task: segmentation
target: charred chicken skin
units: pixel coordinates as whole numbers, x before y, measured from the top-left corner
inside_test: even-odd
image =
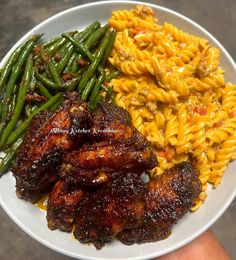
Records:
[[[87,104],[81,101],[76,93],[70,93],[67,97],[63,105],[54,113],[45,113],[34,117],[33,121],[29,127],[23,142],[17,155],[15,164],[12,171],[16,179],[16,192],[18,197],[35,203],[45,192],[48,192],[52,185],[58,178],[57,169],[61,162],[62,156],[73,149],[75,143],[77,145],[84,141],[84,134],[78,134],[77,131],[79,127],[86,127],[89,121],[90,115],[87,109]]]
[[[59,180],[54,186],[49,196],[47,204],[47,217],[48,227],[53,230],[55,229],[59,229],[63,231],[70,232],[72,231],[73,224],[76,216],[78,206],[80,202],[83,198],[85,194],[85,191],[77,186],[69,184],[62,180]]]
[[[96,185],[108,180],[112,173],[117,171],[124,172],[130,171],[137,175],[141,175],[144,171],[149,170],[157,166],[157,161],[156,156],[151,149],[137,150],[135,146],[131,146],[119,145],[115,147],[113,145],[105,143],[99,143],[97,144],[85,145],[80,149],[67,154],[64,158],[62,166],[59,173],[61,177],[63,177],[67,180],[77,182],[84,185]]]
[[[91,140],[94,140],[96,143],[101,141],[118,145],[120,144],[124,144],[127,146],[135,146],[137,150],[142,150],[151,145],[144,136],[138,132],[138,131],[132,124],[132,120],[130,115],[125,109],[113,105],[108,103],[103,103],[95,109],[92,116],[91,135]]]
[[[170,235],[172,225],[176,223],[178,219],[184,215],[193,204],[194,200],[199,196],[201,189],[201,184],[198,175],[198,171],[188,162],[183,162],[168,170],[161,175],[151,180],[147,186],[147,193],[144,197],[145,206],[144,215],[139,226],[135,228],[125,229],[118,234],[118,239],[125,244],[152,242],[164,239]]]
[[[108,181],[112,174],[118,171],[120,172],[132,172],[135,174],[141,175],[144,171],[153,169],[158,164],[156,156],[150,148],[150,143],[133,126],[131,122],[131,118],[127,111],[120,107],[117,107],[111,104],[105,103],[99,106],[92,114],[91,127],[89,143],[84,145],[79,149],[65,155],[63,159],[63,163],[59,172],[60,177],[64,178],[68,181],[76,182],[83,185],[97,185],[102,183]]]
[[[130,228],[138,226],[143,215],[144,211],[144,204],[143,197],[145,193],[145,187],[140,179],[137,175],[128,172],[125,176],[122,174],[111,182],[106,183],[103,187],[99,188],[93,192],[88,193],[85,198],[80,204],[75,224],[74,236],[81,242],[92,242],[99,250],[107,242],[111,241],[116,235],[119,232],[124,228]]]
[[[48,228],[71,232],[75,226],[74,235],[80,242],[92,242],[99,250],[106,243],[116,238],[126,244],[150,242],[166,238],[170,234],[172,225],[188,211],[201,191],[201,184],[198,178],[198,171],[188,162],[181,163],[146,183],[141,180],[140,176],[158,165],[157,157],[151,149],[150,144],[132,125],[130,115],[123,109],[110,104],[104,103],[98,106],[93,113],[87,110],[87,104],[81,101],[77,93],[73,92],[69,94],[61,107],[54,113],[46,112],[34,117],[26,133],[24,140],[18,152],[15,164],[12,170],[16,180],[16,192],[19,197],[34,203],[45,193],[50,191],[47,207]],[[77,131],[83,128],[88,131]]]

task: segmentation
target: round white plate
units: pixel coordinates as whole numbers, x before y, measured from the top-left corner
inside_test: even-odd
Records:
[[[41,211],[33,205],[17,198],[15,194],[15,181],[10,172],[3,176],[0,180],[0,202],[2,207],[13,220],[18,225],[27,233],[41,243],[63,254],[81,259],[143,259],[148,259],[162,255],[172,251],[186,244],[198,236],[211,226],[222,214],[227,208],[234,198],[236,194],[236,175],[234,171],[236,166],[236,162],[232,162],[228,168],[219,187],[215,190],[209,188],[208,193],[208,198],[199,210],[194,213],[189,213],[175,225],[171,236],[163,241],[138,245],[126,246],[116,241],[106,246],[101,250],[96,250],[93,245],[82,244],[72,238],[71,234],[65,233],[58,231],[52,231],[48,229],[45,217],[45,213]],[[106,24],[113,10],[120,9],[130,9],[141,2],[117,1],[104,1],[76,7],[60,13],[48,19],[37,26],[20,39],[4,58],[1,65],[5,63],[14,49],[18,46],[32,34],[37,33],[44,33],[43,39],[47,40],[64,32],[76,29],[82,29],[96,20]],[[210,43],[220,49],[221,53],[221,65],[226,71],[226,79],[233,82],[235,80],[236,66],[232,59],[222,45],[210,34],[196,23],[185,17],[171,10],[155,5],[150,5],[155,11],[160,23],[168,21],[188,32],[201,36],[208,39]]]

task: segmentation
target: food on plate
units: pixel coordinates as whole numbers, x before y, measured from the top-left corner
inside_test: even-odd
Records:
[[[138,226],[144,213],[144,198],[146,191],[146,187],[137,174],[125,171],[127,172],[117,173],[117,177],[105,184],[100,188],[86,194],[86,198],[82,201],[78,208],[78,214],[75,220],[75,227],[74,234],[75,238],[82,242],[92,242],[98,250],[103,247],[105,243],[113,240],[119,232],[125,228],[132,228]]]
[[[93,242],[97,248],[101,248],[105,243],[110,241],[115,238],[126,244],[152,242],[163,239],[170,235],[172,225],[187,212],[189,208],[193,205],[194,201],[200,193],[201,188],[201,184],[198,178],[198,172],[189,162],[183,162],[168,170],[162,175],[154,178],[147,184],[140,181],[137,175],[127,173],[124,177],[121,174],[116,180],[107,183],[105,187],[87,195],[86,199],[80,205],[77,218],[75,222],[74,236],[82,242]]]
[[[110,145],[106,143],[98,143],[94,144],[85,145],[81,148],[70,153],[65,156],[63,160],[63,164],[60,170],[59,175],[67,180],[83,184],[94,185],[107,181],[114,170],[121,171],[125,171],[129,170],[141,175],[144,170],[150,170],[157,165],[156,155],[151,150],[146,148],[143,150],[136,150],[136,148],[132,146],[120,145]]]
[[[108,103],[102,103],[92,112],[88,111],[87,105],[75,91],[66,95],[64,103],[53,113],[43,112],[34,118],[31,122],[16,157],[16,161],[13,171],[16,181],[16,190],[18,197],[34,203],[47,192],[50,191],[47,206],[47,219],[49,228],[70,232],[74,229],[74,235],[80,242],[92,242],[99,249],[117,237],[123,242],[131,241],[140,243],[148,241],[156,241],[169,235],[171,226],[192,206],[195,198],[199,195],[201,184],[198,178],[198,172],[190,163],[186,162],[176,166],[162,175],[151,180],[147,183],[143,181],[141,176],[158,165],[156,155],[150,148],[150,143],[132,126],[130,116],[124,109]],[[111,136],[105,134],[97,136],[95,132],[90,132],[96,126],[103,125],[103,134],[111,130],[119,132],[129,128],[129,135],[127,139],[119,138],[126,133],[117,134],[115,139]],[[103,114],[111,111],[112,117],[105,119]],[[139,236],[145,224],[145,235]],[[137,240],[134,240],[134,233],[137,228]],[[80,129],[88,129],[81,133]],[[169,218],[165,215],[170,212]]]
[[[100,23],[96,21],[80,32],[76,31],[65,33],[47,42],[42,42],[43,35],[33,35],[24,43],[17,48],[10,57],[2,69],[2,73],[0,77],[0,150],[7,152],[0,165],[0,174],[7,172],[14,158],[23,136],[31,121],[36,115],[45,110],[54,111],[63,103],[63,93],[67,92],[71,92],[76,89],[80,93],[82,101],[88,101],[88,105],[90,110],[94,109],[98,103],[105,100],[110,101],[114,99],[112,89],[102,85],[106,81],[108,81],[120,74],[107,61],[114,43],[116,31],[105,26],[101,27]]]
[[[153,178],[147,185],[147,191],[144,197],[145,206],[143,215],[140,224],[135,228],[123,229],[118,235],[118,239],[126,244],[150,242],[164,239],[170,235],[172,225],[176,223],[189,209],[193,204],[195,199],[199,196],[201,189],[201,184],[199,178],[199,172],[188,162],[182,162],[167,170],[161,175]]]
[[[50,188],[57,178],[57,166],[61,163],[62,157],[65,153],[70,151],[74,148],[75,144],[78,145],[84,140],[83,133],[75,134],[79,126],[80,127],[87,127],[87,119],[89,116],[86,103],[80,100],[78,102],[78,94],[74,92],[67,95],[68,97],[60,108],[55,113],[45,112],[34,117],[26,133],[23,144],[21,146],[17,155],[14,167],[12,169],[13,174],[16,179],[16,187],[18,197],[35,202],[41,198],[42,194],[49,191]]]
[[[86,194],[84,190],[77,185],[70,184],[63,180],[58,180],[51,191],[48,199],[46,208],[47,212],[47,220],[48,226],[51,230],[58,229],[67,232],[71,232],[73,227],[74,222],[80,203]]]
[[[204,201],[207,196],[206,190],[209,182],[216,187],[220,182],[222,176],[230,160],[235,159],[236,139],[236,96],[235,85],[225,81],[224,72],[220,65],[220,51],[209,44],[207,40],[184,31],[170,23],[163,21],[158,22],[158,16],[150,7],[139,5],[130,10],[114,10],[109,20],[109,25],[117,30],[117,34],[113,49],[109,60],[113,66],[122,72],[121,76],[111,81],[108,85],[113,87],[116,94],[116,104],[126,109],[131,115],[134,126],[151,142],[158,158],[159,164],[152,172],[152,176],[158,175],[180,162],[190,160],[200,171],[200,179],[202,183],[202,191],[191,210],[196,210]]]
[[[172,226],[190,209],[194,211],[202,204],[206,197],[207,184],[212,183],[215,187],[220,183],[222,175],[230,160],[235,158],[236,140],[236,96],[235,85],[225,81],[224,72],[219,65],[219,50],[209,45],[207,40],[187,33],[168,23],[160,24],[153,11],[149,6],[139,5],[130,10],[114,10],[107,26],[101,26],[99,22],[94,22],[82,31],[74,31],[63,33],[47,42],[43,41],[43,35],[33,35],[13,52],[1,71],[0,80],[0,149],[6,153],[0,164],[0,175],[11,169],[16,180],[16,193],[19,198],[35,203],[47,195],[46,217],[49,228],[73,233],[76,239],[83,243],[92,242],[98,250],[108,242],[117,239],[126,244],[153,242],[170,236]]]
[[[84,145],[80,148],[64,155],[63,163],[60,168],[59,175],[68,181],[86,185],[96,185],[107,181],[115,171],[123,172],[121,171],[130,171],[140,175],[146,170],[151,170],[157,165],[156,156],[149,147],[149,142],[132,126],[130,115],[124,109],[111,105],[113,104],[104,103],[97,107],[92,114],[91,125],[91,130],[88,139],[89,143]]]

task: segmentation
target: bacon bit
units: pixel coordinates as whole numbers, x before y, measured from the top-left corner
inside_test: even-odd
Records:
[[[34,48],[34,53],[35,55],[39,55],[41,51],[42,47],[40,44],[36,44]]]
[[[133,33],[136,35],[145,33],[145,30],[144,32],[143,28],[136,26],[133,28]]]
[[[55,61],[58,62],[62,59],[62,54],[59,54],[59,53],[55,55],[54,58]]]
[[[231,112],[233,113],[229,113],[229,117],[231,118],[236,117],[236,112]]]
[[[223,121],[220,119],[221,120],[217,120],[219,121],[215,123],[214,126],[216,128],[218,128],[222,126],[223,125]]]
[[[41,103],[46,101],[47,99],[43,96],[39,95],[36,93],[28,93],[26,96],[26,101],[29,103]]]
[[[194,107],[193,110],[193,112],[195,112],[201,115],[202,117],[202,115],[206,115],[207,113],[207,109],[203,107]]]
[[[110,86],[109,82],[106,82],[102,84],[106,86],[106,87]]]
[[[71,80],[72,79],[72,75],[69,73],[65,73],[65,75],[64,73],[62,77],[63,81]]]
[[[82,58],[78,58],[80,59],[76,59],[78,60],[76,61],[78,65],[81,65],[79,66],[84,67],[88,65],[89,64],[88,61]]]

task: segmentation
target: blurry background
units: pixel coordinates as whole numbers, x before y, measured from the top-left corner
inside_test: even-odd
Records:
[[[96,1],[74,0],[55,0],[51,1],[45,0],[0,0],[0,16],[1,20],[0,25],[0,61],[14,43],[30,29],[45,19],[61,11],[77,5]],[[236,22],[236,1],[234,0],[178,0],[160,0],[158,1],[144,1],[147,2],[157,4],[174,10],[194,20],[214,35],[224,46],[228,51],[235,61],[236,59],[236,36],[235,32]],[[28,260],[37,260],[42,259],[49,260],[58,260],[62,259],[66,260],[73,259],[59,254],[49,249],[32,239],[26,234],[8,217],[4,211],[0,208],[0,259],[9,260],[7,259],[17,260],[21,259]],[[236,200],[235,200],[221,218],[213,225],[212,229],[229,254],[231,255],[232,259],[236,259]],[[91,16],[91,21],[94,19]]]

